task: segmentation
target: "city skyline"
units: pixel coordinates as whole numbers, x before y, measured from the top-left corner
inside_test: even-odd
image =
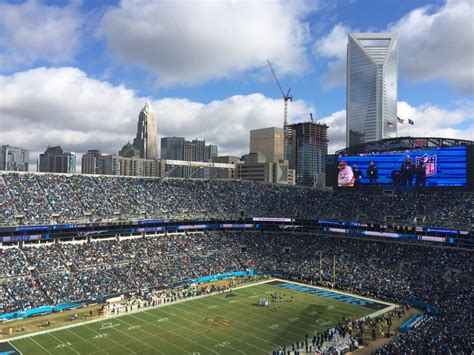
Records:
[[[49,145],[59,145],[79,155],[94,147],[108,153],[116,152],[135,133],[137,113],[148,99],[159,117],[158,139],[164,136],[200,137],[218,145],[222,154],[241,155],[247,153],[249,130],[280,125],[283,118],[283,101],[266,63],[267,59],[271,61],[284,89],[292,88],[294,101],[289,103],[289,122],[307,121],[312,111],[316,121],[329,125],[329,153],[345,146],[345,68],[347,36],[350,32],[393,32],[397,34],[399,49],[399,117],[416,121],[416,126],[399,125],[399,135],[427,135],[469,139],[474,136],[473,81],[473,33],[469,30],[474,8],[468,1],[408,1],[379,4],[374,1],[332,2],[270,2],[258,3],[224,2],[212,5],[195,1],[186,7],[179,3],[140,1],[104,1],[99,4],[89,1],[0,1],[0,117],[0,143],[30,149],[30,169],[39,154]]]

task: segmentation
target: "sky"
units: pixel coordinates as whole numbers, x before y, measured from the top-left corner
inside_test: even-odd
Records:
[[[156,111],[158,137],[173,136],[202,139],[219,146],[219,155],[244,155],[249,151],[249,130],[283,125],[283,99],[266,62],[271,62],[285,91],[290,88],[294,99],[289,105],[289,122],[307,121],[312,113],[316,121],[329,124],[329,153],[345,147],[345,90],[347,33],[352,32],[393,32],[397,34],[399,67],[398,116],[416,121],[414,126],[398,125],[398,136],[429,136],[474,139],[474,2],[470,0],[371,0],[267,1],[95,0],[0,0],[0,144],[20,145],[30,150],[30,160],[34,167],[39,153],[49,145],[61,145],[64,150],[81,154],[96,147],[104,153],[116,153],[126,143],[134,138],[140,109],[148,99]]]

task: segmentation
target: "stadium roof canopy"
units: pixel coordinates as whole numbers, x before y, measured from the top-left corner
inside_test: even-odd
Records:
[[[424,149],[447,147],[469,145],[474,145],[474,141],[449,138],[423,137],[399,137],[395,138],[389,138],[377,141],[368,142],[352,146],[336,151],[336,154],[343,155],[351,155],[367,153],[398,151]]]

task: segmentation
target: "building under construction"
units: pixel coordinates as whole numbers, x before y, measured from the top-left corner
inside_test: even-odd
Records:
[[[326,158],[328,152],[327,125],[309,121],[287,125],[287,135],[285,144],[286,146],[286,156],[289,163],[289,168],[296,170],[296,184],[310,186],[323,186],[325,170]]]

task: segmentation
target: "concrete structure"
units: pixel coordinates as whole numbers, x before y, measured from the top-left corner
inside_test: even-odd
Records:
[[[0,170],[13,171],[28,171],[29,167],[29,162],[28,164],[29,156],[29,151],[21,147],[17,147],[8,145],[2,145],[0,152]]]
[[[296,184],[310,186],[323,186],[324,182],[326,158],[328,150],[327,125],[310,121],[293,124],[287,126],[289,135],[286,151],[289,158],[289,168],[295,170],[296,174]]]
[[[44,153],[40,154],[39,158],[38,167],[38,171],[42,172],[65,173],[76,173],[76,154],[69,152],[64,152],[60,146],[55,146],[53,147],[49,146]]]
[[[233,169],[227,169],[215,168],[211,169],[211,178],[222,179],[237,179],[239,171],[238,171],[240,160],[240,158],[236,156],[218,156],[214,157],[212,161],[216,163],[232,164],[236,167]]]
[[[114,154],[112,155],[103,155],[98,158],[97,163],[97,173],[99,174],[125,176],[133,176],[156,177],[161,176],[160,171],[160,162],[155,159],[143,159],[135,157],[125,157]]]
[[[284,129],[275,127],[266,128],[253,130],[250,131],[250,153],[259,152],[264,153],[266,157],[269,162],[277,162],[284,159]]]
[[[86,152],[88,153],[83,154],[81,164],[81,173],[84,174],[97,174],[98,172],[98,159],[99,159],[101,155],[100,150],[96,149],[90,149]]]
[[[137,129],[137,134],[134,140],[133,145],[139,152],[139,157],[145,159],[155,159],[158,157],[157,142],[157,131],[156,116],[151,104],[147,101],[141,111],[139,115],[139,119]]]
[[[398,56],[396,35],[392,33],[350,33],[348,37],[347,54],[346,120],[346,145],[350,146],[386,138],[396,137],[397,131],[398,72]]]
[[[206,145],[205,141],[196,139],[189,142],[182,137],[163,137],[161,140],[161,160],[175,160],[195,162],[212,162],[212,159],[218,155],[218,149],[216,145]],[[167,166],[166,174],[170,177],[181,177],[185,178],[190,177],[210,178],[210,171],[208,168],[187,166]]]
[[[258,182],[280,184],[289,184],[294,180],[291,178],[292,174],[288,166],[288,162],[285,160],[281,160],[278,162],[271,162],[262,152],[254,152],[243,156],[243,163],[239,165],[239,178],[243,180],[257,181]]]

